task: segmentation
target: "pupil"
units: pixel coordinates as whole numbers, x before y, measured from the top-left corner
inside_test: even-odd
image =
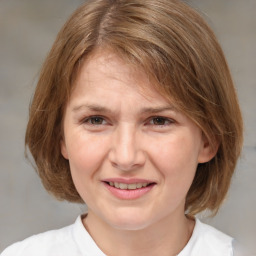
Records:
[[[163,118],[158,118],[160,117],[154,119],[154,124],[159,125],[164,125],[165,123],[165,119]]]
[[[91,124],[101,124],[102,122],[102,118],[98,117],[94,117],[96,118],[93,118],[91,122],[93,123]]]

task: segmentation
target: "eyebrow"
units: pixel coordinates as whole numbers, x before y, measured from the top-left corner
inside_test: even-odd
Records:
[[[83,110],[83,109],[87,109],[97,112],[112,112],[111,110],[105,107],[99,105],[93,104],[82,104],[84,105],[75,106],[72,110],[73,112],[77,112]]]
[[[168,111],[175,111],[175,108],[173,106],[169,105],[167,106],[151,107],[147,108],[143,108],[140,112],[143,114],[144,114],[153,113],[151,114],[158,113]]]
[[[79,105],[74,107],[72,110],[73,113],[75,114],[80,112],[83,113],[83,111],[89,111],[96,114],[111,115],[116,115],[117,113],[117,111],[113,111],[107,107],[96,104],[82,104],[84,105]]]
[[[75,106],[72,110],[72,112],[78,112],[84,110],[89,110],[95,112],[111,113],[115,112],[106,107],[95,104],[82,104],[84,105]],[[167,111],[176,111],[176,110],[172,105],[169,105],[165,106],[147,107],[141,109],[139,113],[142,114],[154,114]]]

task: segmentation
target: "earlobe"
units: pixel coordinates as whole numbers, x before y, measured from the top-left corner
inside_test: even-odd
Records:
[[[69,159],[67,150],[65,142],[63,139],[61,139],[60,144],[61,149],[61,153],[64,158],[68,160]]]
[[[209,141],[205,135],[203,133],[202,138],[202,142],[201,149],[199,153],[198,159],[198,163],[205,163],[210,161],[217,153],[219,147],[219,143],[216,138],[215,142],[213,144],[209,143]]]

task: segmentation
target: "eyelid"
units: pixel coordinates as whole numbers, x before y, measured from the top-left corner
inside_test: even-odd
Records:
[[[148,118],[146,120],[144,124],[147,126],[147,125],[155,127],[159,127],[161,128],[169,126],[177,122],[173,119],[169,117],[158,115],[154,115],[156,116],[151,116]],[[86,125],[98,127],[107,125],[111,125],[111,123],[105,116],[99,115],[92,115],[81,118],[80,124]],[[159,123],[160,124],[154,123],[154,119],[161,119],[165,122],[163,124]],[[102,123],[94,123],[91,121],[95,118],[96,120],[97,118],[102,119]]]
[[[164,127],[164,126],[168,126],[176,122],[175,121],[175,120],[171,118],[163,116],[153,116],[149,118],[147,122],[148,123],[153,126]],[[166,124],[158,124],[150,123],[155,120],[153,119],[158,119],[156,118],[163,119],[165,122],[169,122]]]
[[[92,116],[88,116],[82,119],[81,122],[83,124],[87,124],[93,126],[97,126],[106,125],[108,123],[105,117],[104,117],[100,115],[90,115]],[[101,124],[94,124],[90,122],[92,120],[97,118],[100,119],[104,120],[103,121],[103,123]]]

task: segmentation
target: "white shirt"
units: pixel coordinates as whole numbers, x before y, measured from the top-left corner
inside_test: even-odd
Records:
[[[80,216],[73,225],[68,226],[58,230],[54,230],[39,234],[28,238],[23,241],[15,243],[2,252],[1,256],[106,256],[98,247],[92,238],[84,227]],[[208,225],[204,224],[197,219],[196,222],[193,233],[189,241],[185,247],[177,256],[233,256],[232,238],[227,235]]]

